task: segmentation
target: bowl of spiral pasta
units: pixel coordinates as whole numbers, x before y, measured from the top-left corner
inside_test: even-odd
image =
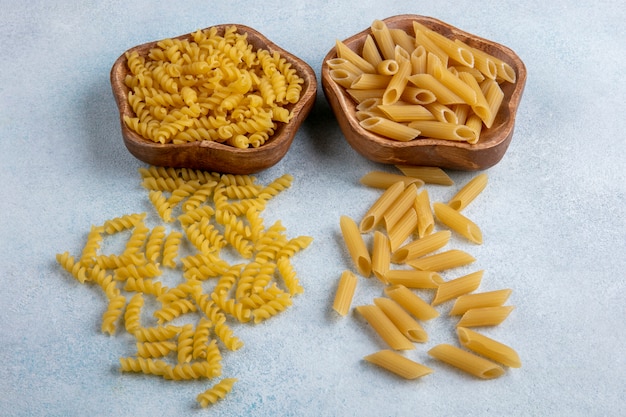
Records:
[[[486,169],[498,163],[504,155],[513,136],[516,115],[526,82],[526,68],[521,59],[508,47],[466,32],[434,18],[416,15],[400,15],[373,22],[368,28],[343,41],[338,40],[325,57],[322,66],[322,89],[350,146],[370,160],[388,164],[437,166],[443,168],[470,171]]]
[[[122,135],[127,148],[136,158],[152,165],[180,168],[201,169],[230,174],[251,174],[273,166],[286,155],[301,124],[309,114],[314,104],[317,87],[315,73],[307,63],[272,42],[259,32],[247,26],[235,24],[224,24],[198,30],[192,33],[139,45],[124,52],[115,62],[109,74],[114,97],[119,109]]]

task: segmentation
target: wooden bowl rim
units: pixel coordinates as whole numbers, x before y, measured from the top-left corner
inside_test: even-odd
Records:
[[[317,92],[317,81],[315,72],[306,62],[273,42],[260,32],[246,25],[235,23],[213,25],[199,30],[217,29],[219,34],[223,34],[226,28],[236,26],[236,32],[247,36],[247,40],[254,45],[255,49],[263,48],[271,53],[277,52],[290,63],[304,81],[300,100],[289,107],[293,112],[294,116],[289,123],[281,123],[273,135],[260,147],[239,148],[218,142],[208,140],[189,142],[180,144],[166,143],[157,143],[143,137],[129,128],[123,120],[124,115],[135,116],[134,112],[127,100],[129,89],[124,83],[124,76],[129,73],[127,65],[126,54],[135,51],[145,55],[152,48],[163,39],[147,42],[128,49],[117,58],[110,71],[110,80],[114,97],[118,107],[122,133],[123,138],[127,146],[149,149],[153,152],[167,154],[180,151],[212,151],[222,155],[228,154],[234,159],[262,159],[264,156],[271,160],[266,164],[261,161],[256,161],[248,171],[253,172],[268,168],[278,162],[286,154],[300,125],[308,115],[310,111]],[[194,32],[164,39],[174,39],[179,40],[190,39]],[[137,158],[149,163],[155,162],[148,157],[144,159],[135,154]],[[276,156],[276,152],[282,152]]]
[[[401,14],[382,19],[390,28],[409,22],[418,21],[426,26],[434,29],[448,37],[452,34],[461,40],[480,45],[479,50],[487,47],[494,48],[498,53],[493,55],[513,66],[516,72],[516,81],[509,99],[506,104],[508,115],[507,123],[498,126],[498,135],[493,141],[495,129],[490,131],[490,141],[480,140],[475,144],[430,138],[421,138],[407,142],[395,141],[368,131],[361,126],[355,115],[356,111],[354,102],[343,87],[331,80],[327,61],[337,56],[336,46],[328,52],[323,61],[321,75],[325,93],[331,90],[338,100],[343,111],[343,115],[346,119],[355,133],[363,139],[384,148],[404,148],[409,149],[423,147],[435,147],[463,148],[469,151],[476,151],[485,150],[496,146],[509,139],[514,127],[517,110],[525,86],[527,74],[525,65],[514,51],[503,45],[462,30],[454,26],[432,17],[413,14]],[[371,26],[343,40],[343,43],[349,46],[355,43],[362,45],[367,35],[371,33]]]

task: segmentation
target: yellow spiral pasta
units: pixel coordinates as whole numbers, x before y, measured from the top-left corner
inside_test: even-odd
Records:
[[[201,407],[205,408],[211,405],[224,398],[227,394],[231,392],[233,386],[237,379],[233,378],[224,378],[216,384],[207,390],[197,396],[197,401],[200,403]]]
[[[128,333],[132,334],[136,330],[141,327],[141,310],[144,305],[144,301],[142,293],[135,293],[130,299],[126,307],[124,315],[125,328]]]
[[[165,361],[157,359],[139,357],[137,358],[127,357],[119,359],[120,365],[120,370],[123,372],[138,372],[142,373],[162,376],[166,374],[167,364]]]
[[[161,358],[166,356],[177,349],[177,343],[170,341],[158,341],[156,342],[140,342],[136,343],[137,352],[137,356],[143,358]]]

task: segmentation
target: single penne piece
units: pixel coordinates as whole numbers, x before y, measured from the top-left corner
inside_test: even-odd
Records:
[[[513,306],[497,306],[495,307],[487,307],[470,309],[465,312],[457,324],[457,327],[471,327],[492,326],[496,326],[502,323],[507,318],[514,308]]]
[[[456,104],[465,104],[464,100],[439,81],[432,75],[427,73],[417,73],[408,77],[408,81],[417,87],[431,91],[436,97],[438,102],[445,105]]]
[[[474,114],[478,115],[488,128],[492,124],[487,125],[488,120],[493,120],[495,116],[491,114],[491,109],[488,103],[480,86],[473,75],[466,72],[461,72],[458,74],[458,78],[467,84],[471,89],[475,91],[476,98],[476,102],[470,105]]]
[[[474,308],[495,307],[503,305],[508,299],[512,291],[511,289],[504,289],[500,290],[497,290],[472,294],[462,295],[458,297],[448,315],[462,315],[467,311]]]
[[[388,229],[389,243],[391,251],[397,250],[417,228],[418,222],[417,215],[413,207],[409,209],[395,225],[389,230]]]
[[[416,138],[420,135],[420,131],[409,127],[403,124],[381,117],[372,117],[360,122],[360,126],[369,131],[391,139],[403,142],[407,142]]]
[[[440,222],[472,242],[478,244],[482,244],[483,241],[481,229],[472,221],[458,211],[443,203],[434,203],[433,208],[435,216]]]
[[[369,73],[374,74],[376,71],[375,67],[354,51],[342,42],[336,39],[336,45],[337,57],[345,59],[349,61],[355,65],[359,68],[365,73]]]
[[[353,219],[343,214],[340,218],[340,226],[343,238],[351,258],[359,274],[363,275],[365,277],[369,277],[371,273],[371,258],[359,229]]]
[[[411,184],[414,184],[416,188],[422,187],[424,183],[420,179],[383,171],[371,171],[360,178],[361,184],[374,188],[387,189],[398,182],[400,182],[404,185],[401,191],[403,191],[405,187]]]
[[[472,263],[476,260],[473,256],[459,249],[452,249],[447,251],[407,261],[406,263],[416,269],[424,271],[432,271],[437,272],[462,266]]]
[[[439,312],[433,307],[408,288],[402,285],[392,285],[386,287],[384,291],[386,295],[397,303],[416,318],[419,320],[424,321],[430,320],[439,316]]]
[[[475,176],[458,190],[456,194],[447,202],[447,205],[455,210],[460,211],[469,205],[486,187],[488,180],[488,176],[485,172]]]
[[[492,61],[495,65],[496,69],[496,77],[493,79],[502,79],[511,83],[516,83],[516,75],[515,71],[509,64],[498,58],[484,51],[480,50],[476,48],[471,48],[471,49],[476,61],[476,59],[483,59]]]
[[[377,110],[373,111],[369,110],[367,111],[356,111],[355,116],[359,121],[365,120],[365,119],[373,117],[385,117],[383,113]]]
[[[398,197],[383,215],[383,220],[387,231],[389,232],[411,208],[413,210],[414,201],[417,195],[417,186],[413,183],[409,183]]]
[[[381,100],[385,90],[384,88],[376,89],[355,89],[347,88],[346,91],[355,102],[358,103],[370,98],[381,98]]]
[[[420,131],[422,136],[440,139],[462,142],[468,142],[475,139],[476,134],[474,130],[462,124],[450,123],[428,120],[417,120],[409,123],[409,127],[413,128]]]
[[[338,84],[345,88],[349,88],[353,83],[357,76],[357,74],[352,73],[342,68],[332,69],[329,72],[330,78]]]
[[[417,217],[417,233],[419,238],[422,238],[431,234],[434,229],[434,218],[430,202],[429,194],[426,189],[425,189],[418,193],[414,202],[414,207]]]
[[[504,369],[497,364],[465,350],[449,344],[439,344],[428,351],[429,355],[441,361],[457,368],[474,376],[484,379],[491,379],[496,378],[504,374]]]
[[[400,99],[405,102],[410,104],[419,105],[429,104],[435,102],[437,99],[432,91],[422,88],[414,87],[407,85],[403,91]]]
[[[400,332],[393,323],[377,305],[362,305],[356,307],[357,312],[366,320],[375,331],[385,342],[388,346],[395,350],[410,350],[415,349],[413,343]]]
[[[363,233],[367,233],[374,229],[383,218],[384,214],[387,210],[394,202],[402,192],[404,190],[405,186],[404,178],[402,178],[387,187],[385,191],[374,203],[368,210],[359,224],[359,230]],[[362,183],[371,183],[372,178],[364,180],[365,176],[361,180]]]
[[[426,49],[421,45],[416,46],[410,53],[410,59],[412,67],[412,74],[420,74],[426,72],[427,58],[427,54]]]
[[[471,141],[468,141],[468,143],[473,144],[477,143],[479,141],[483,126],[483,121],[478,116],[474,114],[470,114],[465,124],[468,127],[475,131],[475,139]]]
[[[373,110],[381,112],[380,111],[378,107],[382,103],[382,99],[380,98],[371,98],[363,101],[357,104],[356,109],[360,111],[371,111]],[[384,114],[380,113],[384,116]]]
[[[471,107],[465,104],[456,104],[451,106],[452,111],[456,114],[457,118],[457,123],[460,124],[465,124],[469,115],[470,115]]]
[[[341,69],[349,72],[355,75],[355,76],[363,73],[363,70],[348,60],[343,58],[333,58],[326,61],[328,67],[332,70]]]
[[[408,82],[408,78],[411,72],[411,62],[407,59],[405,60],[397,61],[399,66],[397,71],[390,80],[382,99],[384,105],[390,105],[396,103],[400,98]]]
[[[418,178],[424,182],[430,184],[449,185],[453,185],[454,181],[446,174],[444,170],[439,167],[432,167],[408,165],[394,165],[405,175],[411,177]]]
[[[504,93],[501,88],[499,84],[493,80],[487,80],[480,84],[481,89],[482,89],[488,106],[490,110],[490,118],[484,121],[484,123],[487,128],[491,128],[498,112],[500,108],[504,98]]]
[[[372,89],[386,89],[392,77],[393,76],[387,75],[376,74],[368,73],[364,73],[359,75],[358,75],[350,86],[350,89],[363,89],[367,90]]]
[[[397,61],[392,59],[388,59],[380,62],[377,66],[377,72],[382,75],[393,75],[397,73],[399,69],[399,65]]]
[[[495,61],[491,55],[470,47],[466,44],[460,40],[456,39],[454,42],[470,49],[474,58],[474,67],[478,70],[487,78],[495,80],[497,75],[497,66]]]
[[[436,45],[452,59],[461,64],[471,68],[474,66],[474,56],[471,49],[465,45],[454,41],[414,20],[413,25],[414,30],[418,29],[426,35]]]
[[[364,360],[389,371],[405,379],[413,380],[429,374],[433,372],[431,368],[416,362],[404,356],[397,352],[391,350],[385,349],[366,356],[365,355]]]
[[[367,35],[362,50],[362,57],[367,61],[376,69],[379,64],[383,60],[377,47],[374,39],[371,35]]]
[[[430,289],[437,288],[440,284],[444,282],[440,275],[432,271],[408,270],[390,270],[385,275],[385,280],[391,285],[402,285],[408,288]]]
[[[390,31],[388,27],[384,21],[376,19],[373,22],[370,27],[370,29],[383,58],[384,59],[394,59],[394,55],[395,43],[393,39]]]
[[[400,305],[390,298],[380,297],[374,298],[374,304],[378,306],[400,331],[406,338],[414,342],[423,343],[428,341],[428,334],[418,322],[403,309]]]
[[[449,107],[442,104],[438,102],[435,102],[423,105],[433,114],[435,120],[440,122],[447,123],[457,124],[457,117],[455,112]]]
[[[415,49],[415,41],[414,37],[410,35],[407,31],[397,28],[389,28],[389,31],[394,42],[396,46],[400,46],[401,47],[408,52]]]
[[[425,50],[429,53],[434,55],[438,57],[442,64],[446,66],[448,65],[448,54],[444,51],[434,42],[418,27],[414,26],[415,40],[415,44],[423,46]]]
[[[478,288],[481,282],[484,272],[485,271],[481,270],[443,283],[441,283],[438,287],[434,298],[431,304],[434,306],[468,293],[472,292]]]
[[[477,92],[470,86],[466,82],[462,80],[441,64],[433,66],[432,75],[448,88],[464,100],[465,103],[471,106],[475,106],[478,101],[477,96]]]
[[[420,120],[433,120],[434,117],[430,111],[421,105],[393,104],[395,105],[379,105],[378,108],[385,116],[394,121],[399,122],[408,122]]]
[[[485,80],[485,76],[477,69],[464,66],[456,66],[452,67],[457,73],[464,72],[471,74],[479,83]]]
[[[466,348],[478,354],[508,367],[517,368],[521,368],[521,361],[517,352],[510,347],[493,339],[467,328],[461,327],[457,328],[458,341]]]
[[[357,284],[357,277],[350,270],[345,270],[341,275],[333,303],[333,309],[342,316],[346,316],[349,312]]]
[[[415,240],[401,247],[392,253],[391,261],[395,263],[400,264],[413,260],[433,252],[443,247],[448,243],[452,233],[448,230],[442,230]]]
[[[373,246],[371,258],[372,260],[372,271],[376,277],[384,283],[386,283],[385,276],[386,273],[389,269],[391,252],[389,238],[385,234],[380,231],[376,230],[373,237]]]

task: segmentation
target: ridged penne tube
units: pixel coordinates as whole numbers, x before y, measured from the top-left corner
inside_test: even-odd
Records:
[[[415,349],[414,344],[399,331],[393,323],[377,305],[362,305],[356,307],[357,312],[366,320],[375,331],[385,342],[390,347],[395,350],[410,350]]]
[[[415,41],[414,37],[409,34],[405,30],[397,28],[391,28],[389,29],[392,39],[396,46],[400,46],[403,49],[409,52],[416,48]]]
[[[494,79],[500,78],[508,82],[512,83],[516,83],[516,75],[514,69],[508,64],[497,57],[493,56],[486,52],[475,48],[470,48],[475,58],[475,61],[482,59],[492,61],[496,69],[496,75]],[[460,40],[456,40],[456,42],[461,42]],[[488,74],[482,72],[486,75]]]
[[[420,74],[426,72],[427,59],[427,55],[426,50],[422,45],[417,45],[410,53],[410,59],[412,66],[412,74]]]
[[[386,295],[400,305],[409,313],[419,320],[424,321],[430,320],[440,316],[439,312],[433,307],[408,288],[402,285],[393,285],[386,287],[384,291]]]
[[[385,278],[388,283],[392,285],[402,285],[408,288],[422,288],[426,289],[431,288],[437,288],[440,284],[444,282],[440,275],[432,271],[422,271],[409,269],[407,270],[390,270],[386,273]]]
[[[449,300],[456,298],[461,295],[469,293],[477,289],[481,282],[484,273],[483,269],[466,275],[440,284],[437,288],[435,296],[432,302],[432,305],[438,305]]]
[[[432,167],[408,165],[394,165],[405,175],[411,177],[417,178],[428,184],[449,185],[453,185],[454,181],[448,176],[444,170],[438,167]]]
[[[381,53],[382,59],[393,59],[394,55],[395,43],[393,39],[390,31],[385,22],[377,19],[373,21],[370,27],[372,34]]]
[[[408,177],[403,175],[391,173],[383,171],[371,171],[360,178],[360,183],[370,187],[383,189],[387,189],[398,182],[402,182],[404,186],[402,190],[410,184],[414,184],[418,188],[424,185],[423,181],[417,178]]]
[[[467,142],[473,145],[479,141],[483,126],[484,126],[483,121],[478,116],[474,114],[470,114],[466,120],[465,125],[470,128],[474,131],[476,135],[474,140]]]
[[[443,123],[447,123],[458,124],[457,116],[455,112],[449,107],[438,102],[434,102],[432,103],[423,105],[434,115],[435,120]]]
[[[392,229],[411,208],[412,210],[417,193],[417,188],[415,183],[409,183],[394,202],[383,215],[383,219],[385,226],[388,231]]]
[[[336,44],[337,56],[340,58],[346,59],[366,73],[375,73],[376,70],[374,66],[368,62],[357,53],[353,51],[346,45],[337,39]]]
[[[431,368],[416,362],[394,351],[386,349],[387,350],[381,350],[372,354],[365,356],[364,360],[387,370],[405,379],[416,379],[434,372]]]
[[[374,229],[383,218],[383,216],[387,210],[404,190],[405,186],[404,179],[400,178],[399,180],[388,186],[384,193],[372,204],[359,224],[359,230],[363,233],[367,233]],[[377,179],[375,183],[373,178],[365,179],[366,182],[379,184]],[[362,184],[365,177],[361,178]]]
[[[400,98],[407,84],[411,71],[411,64],[407,55],[406,59],[398,61],[399,68],[396,73],[395,72],[390,80],[382,99],[384,105],[391,105],[397,102]]]
[[[396,122],[409,122],[421,120],[433,120],[434,116],[424,106],[420,105],[397,104],[389,105],[383,105],[378,105],[378,109],[387,117]]]
[[[482,89],[488,106],[490,110],[490,117],[486,120],[484,120],[484,125],[488,128],[492,127],[493,123],[504,98],[504,93],[501,88],[499,84],[493,80],[487,80],[480,84],[481,89]]]
[[[492,114],[492,110],[487,102],[483,92],[475,77],[471,74],[466,72],[459,72],[458,77],[461,80],[473,90],[475,91],[476,99],[475,103],[470,105],[474,113],[480,117],[487,126],[488,121],[493,121],[494,115]],[[491,122],[490,124],[486,127],[491,127]]]
[[[379,307],[405,337],[414,342],[423,343],[428,341],[428,335],[421,325],[412,317],[395,301],[389,298],[381,297],[374,298],[374,304]]]
[[[445,105],[458,104],[465,104],[464,100],[434,77],[433,75],[426,73],[420,73],[418,74],[414,74],[408,77],[408,81],[417,87],[431,91],[437,99],[438,102]]]
[[[437,57],[439,61],[443,65],[447,66],[448,62],[448,55],[440,48],[429,38],[424,33],[419,27],[414,29],[415,37],[416,44],[423,46],[427,53],[427,55],[433,55]],[[427,72],[432,71],[428,67],[428,62],[427,65]]]
[[[347,88],[346,91],[351,97],[355,102],[359,103],[369,98],[381,98],[381,100],[385,90],[384,88],[374,89],[355,89]]]
[[[341,275],[335,295],[333,305],[333,309],[342,316],[346,316],[348,314],[357,285],[357,278],[350,270],[345,270]]]
[[[393,59],[387,59],[377,63],[379,64],[375,67],[377,68],[377,72],[382,75],[393,75],[397,73],[399,69],[399,66],[397,61]]]
[[[389,240],[391,251],[397,250],[413,233],[417,229],[418,221],[417,214],[413,208],[409,208],[399,221],[394,224],[392,228],[388,230]]]
[[[417,218],[417,233],[419,238],[425,237],[431,234],[434,229],[434,217],[428,192],[425,189],[420,192],[417,195],[414,202],[414,207]]]
[[[394,252],[391,257],[391,261],[395,263],[405,263],[433,252],[443,247],[448,243],[452,233],[448,230],[442,230],[415,240],[401,247]]]
[[[338,68],[336,69],[331,69],[329,72],[331,79],[341,86],[345,88],[349,88],[357,77],[357,74],[350,72],[343,68]]]
[[[422,88],[414,87],[407,85],[404,90],[400,98],[404,102],[415,105],[421,105],[433,103],[437,100],[436,96],[429,90]]]
[[[381,115],[385,115],[379,110],[378,106],[382,103],[382,99],[378,98],[371,98],[373,99],[368,99],[363,101],[358,104],[357,103],[356,109],[359,111],[379,111]]]
[[[388,75],[377,74],[367,73],[362,74],[358,75],[350,86],[350,89],[372,90],[373,89],[386,89],[390,81],[392,76]]]
[[[372,271],[377,278],[385,283],[385,274],[389,269],[391,253],[389,237],[380,231],[376,230],[373,237],[373,245],[371,258],[372,260]]]
[[[371,258],[362,236],[356,224],[353,219],[343,214],[340,218],[340,226],[343,238],[349,253],[358,272],[365,277],[369,277],[371,273]]]
[[[510,347],[493,339],[472,330],[462,327],[458,327],[457,332],[458,338],[461,345],[480,355],[509,367],[516,368],[521,368],[521,361],[516,351]]]
[[[457,324],[457,327],[470,327],[491,326],[495,326],[500,324],[507,318],[514,308],[513,306],[498,306],[494,307],[475,308],[468,310],[465,312]]]
[[[478,102],[476,91],[470,86],[454,74],[442,64],[434,66],[432,75],[450,90],[463,99],[466,104],[473,106]]]
[[[409,123],[409,127],[415,128],[420,131],[422,136],[440,139],[469,142],[475,139],[476,132],[472,129],[462,124],[449,123],[431,120],[417,120]]]
[[[460,124],[465,124],[469,115],[470,115],[471,107],[465,104],[456,104],[451,106],[452,111],[456,114],[457,118],[457,123]]]
[[[360,126],[367,130],[391,139],[403,142],[407,142],[416,138],[420,135],[420,131],[403,124],[381,117],[372,117],[359,122]]]
[[[383,218],[384,214],[387,210],[396,200],[405,188],[405,184],[402,177],[400,180],[388,186],[385,191],[368,210],[359,224],[359,230],[363,233],[367,233],[374,229]],[[363,184],[363,177],[361,180]]]
[[[495,307],[503,305],[508,299],[513,290],[509,289],[498,290],[462,295],[458,297],[448,315],[462,315],[467,311],[474,308]]]
[[[488,180],[488,176],[485,172],[475,176],[460,189],[457,192],[446,204],[455,210],[460,211],[469,205],[486,187]]]
[[[438,33],[418,22],[414,20],[413,25],[415,31],[418,28],[452,59],[468,67],[474,67],[474,56],[470,48],[463,44],[454,42],[454,40],[450,39],[439,33]]]
[[[383,60],[382,56],[381,56],[375,41],[371,35],[367,35],[362,48],[362,57],[367,61],[374,67],[376,68],[380,62],[384,61]]]
[[[477,244],[482,244],[483,241],[481,229],[472,221],[458,211],[446,204],[442,203],[434,203],[433,208],[435,216],[440,222],[461,235],[470,241]]]
[[[474,58],[474,67],[482,73],[486,78],[491,79],[495,79],[497,75],[497,66],[494,58],[490,55],[481,51],[478,51],[474,48],[469,47],[463,42],[457,39],[454,42],[470,49]]]
[[[334,58],[327,61],[328,66],[332,70],[342,69],[356,75],[363,73],[363,70],[348,60],[343,58]]]
[[[426,271],[433,271],[437,272],[462,266],[472,263],[476,260],[473,256],[459,249],[453,249],[443,252],[418,258],[413,260],[407,261],[407,264],[419,270]]]
[[[491,379],[496,378],[504,374],[504,370],[501,366],[479,356],[452,345],[448,344],[439,344],[428,351],[429,355],[439,360],[457,368],[474,376],[484,379]]]

